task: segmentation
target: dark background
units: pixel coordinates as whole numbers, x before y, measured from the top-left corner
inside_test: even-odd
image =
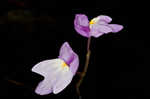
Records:
[[[1,27],[0,32],[1,32],[0,41],[0,55],[1,59],[0,66],[1,88],[0,95],[4,96],[5,98],[9,97],[14,98],[24,98],[47,99],[78,99],[76,95],[75,85],[78,80],[78,76],[75,76],[71,84],[63,91],[57,95],[39,96],[34,93],[34,89],[37,85],[43,78],[39,75],[31,72],[31,68],[37,63],[43,60],[57,58],[60,46],[67,40],[76,53],[78,53],[80,60],[80,66],[79,71],[82,71],[83,69],[85,59],[87,38],[78,35],[74,29],[73,21],[74,21],[75,14],[82,13],[87,15],[91,19],[99,15],[107,15],[113,18],[112,23],[120,24],[124,26],[123,30],[116,34],[111,33],[107,35],[104,35],[96,39],[92,37],[91,49],[92,53],[88,71],[86,76],[81,86],[81,93],[84,99],[90,98],[93,99],[107,99],[111,98],[120,99],[149,99],[150,95],[149,92],[150,84],[149,77],[150,79],[149,64],[149,52],[148,35],[144,32],[140,30],[140,25],[141,18],[143,11],[139,10],[137,3],[132,3],[128,1],[124,0],[96,0],[98,1],[92,0],[86,1],[76,0],[72,1],[44,0],[36,1],[38,0],[8,0],[7,5],[1,5],[0,23]],[[13,84],[11,80],[23,83],[24,85]]]

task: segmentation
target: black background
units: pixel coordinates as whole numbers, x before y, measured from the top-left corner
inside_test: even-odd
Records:
[[[149,99],[150,95],[149,92],[150,84],[149,77],[150,79],[149,65],[148,61],[149,53],[148,35],[144,32],[140,30],[140,26],[139,22],[141,21],[140,15],[143,13],[139,9],[137,3],[132,3],[128,1],[124,0],[101,0],[93,1],[95,0],[83,1],[79,0],[69,1],[47,0],[49,1],[41,0],[40,1],[34,0],[24,0],[24,7],[12,2],[8,2],[7,6],[3,5],[1,11],[0,23],[1,27],[0,32],[1,32],[0,53],[1,60],[0,64],[1,88],[0,95],[7,97],[16,98],[24,98],[47,99],[78,99],[76,95],[75,85],[78,80],[78,76],[75,76],[71,84],[63,91],[57,95],[39,96],[34,93],[34,89],[40,80],[44,79],[39,75],[31,72],[31,68],[37,63],[43,60],[57,58],[60,46],[67,40],[71,46],[74,50],[79,56],[80,60],[80,64],[79,71],[82,71],[83,69],[85,59],[87,38],[85,38],[76,33],[73,23],[75,14],[82,13],[87,15],[91,19],[99,15],[107,15],[113,18],[112,23],[120,24],[124,26],[123,30],[116,34],[111,33],[107,35],[104,35],[98,38],[92,38],[91,49],[91,58],[88,71],[86,76],[81,86],[81,93],[84,99],[90,98],[93,99],[107,99],[111,98],[120,99]],[[16,10],[25,11],[31,15],[26,18],[22,19],[18,22],[9,19],[9,13]],[[14,80],[20,82],[24,84],[23,86],[17,85],[7,80]],[[28,22],[24,19],[34,19]],[[23,1],[23,0],[18,0],[18,2]],[[35,19],[40,19],[38,20],[33,20]],[[14,0],[7,0],[10,1]]]

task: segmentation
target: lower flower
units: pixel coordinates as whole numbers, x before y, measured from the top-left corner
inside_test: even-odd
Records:
[[[35,91],[37,94],[42,95],[46,95],[52,93],[57,94],[62,91],[71,83],[72,79],[76,72],[78,68],[79,62],[78,56],[71,48],[67,42],[65,43],[64,43],[60,50],[60,54],[59,58],[55,59],[47,60],[41,62],[35,65],[32,69],[32,71],[41,75],[44,76],[44,80],[39,83]]]

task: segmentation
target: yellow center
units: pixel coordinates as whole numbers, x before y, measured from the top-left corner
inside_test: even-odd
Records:
[[[94,20],[92,20],[88,23],[90,24],[94,24],[95,23]]]
[[[100,17],[95,17],[97,18],[93,18],[89,23],[91,25],[96,24],[99,20],[100,22]]]
[[[66,72],[69,71],[69,67],[68,66],[64,61],[61,66],[62,70]]]
[[[66,66],[67,68],[67,65],[64,61],[62,64],[62,65],[63,70]]]

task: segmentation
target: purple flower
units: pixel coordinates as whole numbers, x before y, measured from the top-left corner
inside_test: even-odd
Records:
[[[122,25],[114,24],[109,24],[112,20],[109,16],[101,15],[93,19],[89,22],[88,17],[86,15],[82,14],[77,14],[75,17],[74,23],[75,29],[79,34],[85,37],[89,37],[88,38],[92,36],[96,38],[104,34],[110,33],[111,32],[115,33],[118,32],[123,29],[123,26]]]
[[[79,59],[77,54],[75,53],[67,42],[65,42],[62,46],[59,53],[59,57],[55,59],[47,60],[40,62],[33,67],[32,70],[32,71],[41,75],[44,76],[44,80],[39,83],[35,91],[37,94],[42,95],[46,95],[52,93],[56,94],[62,91],[63,90],[71,83],[72,79],[76,72],[78,68],[79,64]]]

